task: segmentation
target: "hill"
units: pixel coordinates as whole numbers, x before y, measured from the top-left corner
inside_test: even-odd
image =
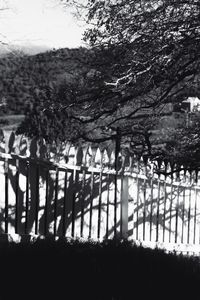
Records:
[[[12,53],[0,58],[0,100],[6,100],[7,106],[1,109],[0,115],[11,114],[23,114],[24,112],[26,102],[30,100],[32,96],[32,89],[46,85],[57,85],[65,82],[71,80],[72,77],[83,68],[85,59],[88,55],[88,50],[84,48],[71,49],[65,48],[64,49],[54,50],[29,56],[23,53]]]

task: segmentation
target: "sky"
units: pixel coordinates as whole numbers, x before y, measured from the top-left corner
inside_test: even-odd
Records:
[[[42,47],[53,48],[62,48],[66,47],[73,48],[84,44],[81,40],[83,29],[83,23],[77,21],[72,14],[69,8],[64,7],[58,0],[0,0],[0,8],[5,8],[0,11],[0,40],[7,44],[14,46]]]

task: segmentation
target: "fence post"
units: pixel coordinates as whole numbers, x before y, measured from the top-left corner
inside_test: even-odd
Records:
[[[122,176],[121,181],[121,238],[125,239],[128,238],[128,176]]]
[[[120,149],[121,141],[120,130],[118,126],[116,130],[115,145],[115,170],[114,185],[115,189],[114,190],[114,238],[118,237],[117,236],[117,187],[118,172],[119,170],[118,161]]]

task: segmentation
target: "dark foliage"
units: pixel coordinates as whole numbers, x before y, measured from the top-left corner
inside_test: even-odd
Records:
[[[177,256],[174,254],[166,254],[160,250],[153,250],[135,246],[127,241],[119,241],[115,240],[105,241],[101,243],[93,242],[89,242],[58,240],[55,242],[53,239],[41,240],[40,239],[32,244],[28,242],[24,244],[7,243],[1,244],[0,250],[1,260],[1,299],[30,299],[72,299],[114,300],[137,299],[176,299],[191,299],[199,289],[200,275],[199,259]]]

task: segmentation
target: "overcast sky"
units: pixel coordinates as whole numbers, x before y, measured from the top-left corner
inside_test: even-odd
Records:
[[[63,7],[59,2],[59,0],[0,0],[0,7],[9,8],[0,12],[0,39],[3,41],[13,45],[44,46],[49,48],[76,47],[81,46],[81,39],[83,30],[83,26],[77,22],[68,9]]]

